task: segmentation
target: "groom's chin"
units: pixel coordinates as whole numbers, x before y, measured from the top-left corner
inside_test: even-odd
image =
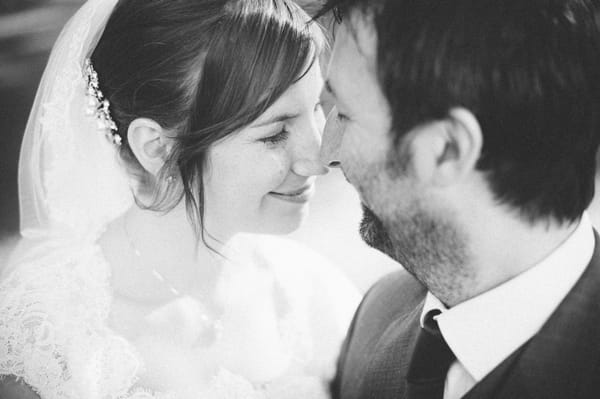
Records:
[[[393,257],[393,246],[391,240],[383,223],[372,210],[362,203],[363,215],[360,226],[360,234],[364,242],[371,247]]]

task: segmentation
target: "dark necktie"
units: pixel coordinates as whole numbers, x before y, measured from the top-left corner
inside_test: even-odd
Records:
[[[450,366],[455,359],[454,355],[444,339],[439,329],[438,324],[434,317],[442,312],[438,310],[432,310],[427,313],[424,319],[423,328],[420,328],[415,347],[410,362],[407,375],[407,395],[406,399],[443,399],[444,387],[446,377]]]

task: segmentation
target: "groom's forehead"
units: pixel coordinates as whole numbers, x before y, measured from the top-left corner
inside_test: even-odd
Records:
[[[375,74],[377,67],[377,38],[374,26],[366,21],[364,21],[353,18],[339,24],[337,29],[330,66],[334,71],[347,68],[350,69],[368,71]]]
[[[375,23],[372,17],[356,11],[348,16],[342,23],[338,25],[335,37],[337,40],[338,36],[348,45],[352,45],[358,53],[368,59],[375,59],[377,48],[377,31]]]

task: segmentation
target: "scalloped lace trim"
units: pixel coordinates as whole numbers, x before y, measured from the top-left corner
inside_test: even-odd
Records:
[[[108,284],[109,270],[95,248],[81,250],[65,249],[62,262],[54,263],[41,259],[35,262],[21,265],[0,283],[0,374],[11,375],[21,378],[45,399],[69,399],[81,398],[81,393],[86,392],[88,398],[123,398],[135,383],[141,364],[132,346],[107,328],[105,321],[108,315],[111,301]]]

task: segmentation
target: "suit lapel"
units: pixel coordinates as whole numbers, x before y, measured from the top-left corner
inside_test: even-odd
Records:
[[[405,378],[407,373],[408,363],[406,359],[410,359],[416,342],[417,333],[419,329],[420,317],[423,306],[423,300],[413,311],[391,323],[379,340],[370,358],[370,362],[366,378],[361,390],[360,399],[402,399],[405,395]]]
[[[509,388],[511,392],[520,392],[518,393],[513,393],[510,398],[528,399],[531,398],[520,390],[520,385],[516,384],[505,384],[513,370],[515,365],[523,353],[525,345],[514,352],[495,369],[486,376],[465,395],[462,399],[490,399],[499,397],[498,393],[503,389]]]
[[[600,394],[600,254],[598,234],[596,234],[595,250],[591,260],[583,275],[542,328],[535,336],[486,377],[466,395],[464,399],[490,398],[507,399],[520,398],[598,398]]]

